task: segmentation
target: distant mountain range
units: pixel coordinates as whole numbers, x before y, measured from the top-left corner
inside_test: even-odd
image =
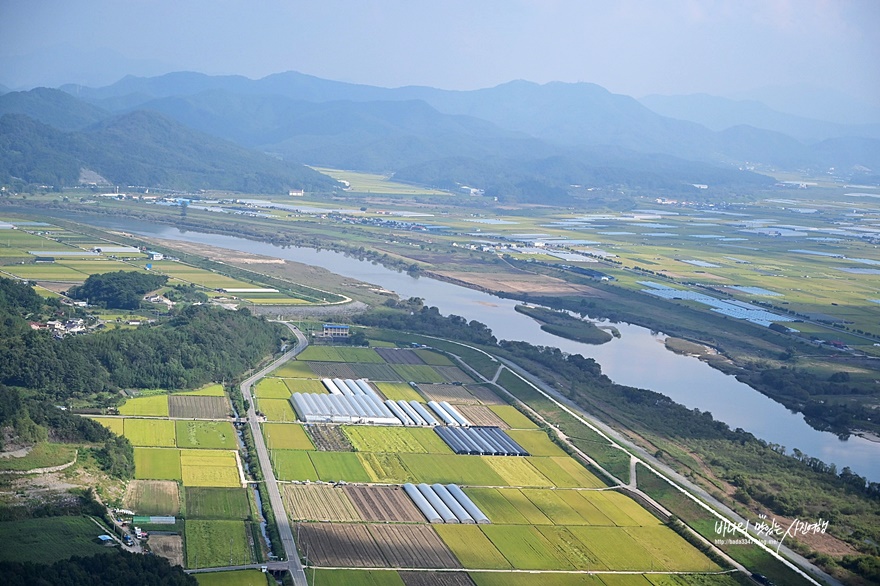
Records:
[[[109,118],[81,130],[65,132],[22,114],[6,114],[0,117],[0,182],[7,184],[17,182],[63,186],[77,185],[83,170],[91,171],[115,184],[191,190],[218,189],[255,193],[268,192],[284,192],[291,188],[332,190],[336,183],[326,176],[298,164],[286,162],[192,130],[155,112],[137,111]],[[52,117],[59,117],[58,109],[49,108]],[[63,123],[68,129],[73,123],[69,120]],[[81,120],[77,109],[74,119]]]
[[[449,91],[423,87],[383,88],[337,82],[293,72],[281,73],[261,79],[182,72],[149,78],[127,77],[107,87],[62,86],[63,91],[46,89],[0,94],[0,114],[21,114],[59,131],[95,138],[107,124],[119,125],[124,120],[138,120],[135,131],[157,148],[173,119],[176,143],[206,146],[213,140],[229,170],[243,168],[231,160],[251,150],[248,161],[280,174],[264,185],[280,185],[282,158],[290,174],[293,162],[396,174],[401,179],[450,187],[465,184],[481,187],[494,194],[538,201],[570,191],[571,185],[691,190],[694,182],[736,192],[772,182],[741,168],[824,171],[832,167],[846,176],[877,172],[880,167],[880,127],[866,125],[854,127],[787,115],[758,104],[702,96],[633,98],[612,93],[594,84],[553,83],[540,85],[520,80],[476,91]],[[298,180],[320,185],[316,178],[297,172]],[[122,134],[113,135],[118,147],[134,148],[137,143],[122,144]],[[203,160],[203,167],[218,172],[220,165]],[[236,143],[242,150],[234,152],[219,138]],[[159,162],[168,163],[167,153],[153,152]],[[166,141],[168,153],[181,147]],[[191,153],[179,157],[195,164]],[[120,181],[130,173],[119,167]],[[171,172],[166,181],[182,176]]]
[[[641,103],[655,112],[664,116],[698,123],[712,130],[721,131],[735,126],[746,125],[753,127],[782,133],[803,141],[819,141],[830,138],[853,137],[880,138],[880,123],[874,124],[848,125],[784,113],[773,109],[756,100],[735,100],[702,94],[674,96],[651,95],[640,99]]]

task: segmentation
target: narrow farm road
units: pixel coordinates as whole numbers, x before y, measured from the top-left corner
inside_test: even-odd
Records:
[[[249,405],[247,417],[262,471],[270,502],[281,539],[286,564],[296,586],[307,586],[306,576],[298,554],[293,534],[271,463],[269,453],[260,428],[251,390],[255,383],[282,364],[293,358],[307,347],[309,341],[293,324],[284,323],[298,339],[293,348],[264,368],[250,377],[241,384],[242,395]],[[278,567],[277,563],[271,565]]]

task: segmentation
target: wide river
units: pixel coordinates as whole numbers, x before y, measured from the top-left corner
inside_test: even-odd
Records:
[[[521,340],[537,345],[557,347],[566,352],[593,358],[600,364],[604,373],[617,383],[659,392],[688,407],[711,412],[714,418],[725,422],[732,428],[741,428],[764,440],[785,446],[789,452],[796,448],[827,463],[835,463],[839,470],[846,466],[872,481],[880,481],[880,444],[855,436],[843,441],[833,434],[812,429],[800,414],[794,413],[748,386],[694,358],[677,355],[665,349],[662,336],[641,327],[625,324],[617,324],[621,337],[598,347],[564,339],[544,332],[534,320],[513,310],[517,302],[425,277],[417,278],[339,253],[302,248],[283,248],[267,243],[229,236],[180,230],[172,227],[122,219],[113,220],[89,218],[90,223],[142,235],[203,244],[285,259],[325,268],[337,274],[377,285],[395,292],[403,298],[420,297],[429,305],[437,306],[444,315],[454,314],[487,324],[498,339]]]

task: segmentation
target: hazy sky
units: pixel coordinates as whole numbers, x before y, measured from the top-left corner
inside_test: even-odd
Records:
[[[126,73],[150,75],[179,70],[258,77],[291,69],[326,78],[384,86],[427,85],[455,90],[486,87],[514,79],[595,82],[614,92],[634,95],[706,92],[727,95],[763,86],[805,84],[835,88],[878,104],[880,97],[880,0],[569,0],[256,0],[0,0],[0,82],[14,87],[71,82],[93,85],[111,83]]]

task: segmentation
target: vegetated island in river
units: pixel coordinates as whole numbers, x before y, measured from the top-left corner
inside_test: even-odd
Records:
[[[607,329],[601,328],[595,324],[572,316],[566,312],[553,310],[545,308],[520,304],[515,306],[516,311],[531,317],[540,323],[541,330],[560,337],[587,344],[598,345],[611,341],[613,337],[620,337],[619,331],[611,326]]]

